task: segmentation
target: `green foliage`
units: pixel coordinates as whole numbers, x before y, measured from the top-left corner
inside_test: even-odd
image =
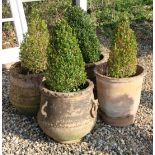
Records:
[[[23,69],[24,68],[28,70],[33,73],[38,73],[42,72],[46,69],[47,55],[47,49],[49,40],[49,36],[47,26],[44,20],[41,19],[38,13],[38,10],[34,9],[32,9],[32,11],[29,17],[28,29],[28,33],[24,36],[24,39],[20,47],[20,58]]]
[[[153,1],[151,0],[125,0],[127,1],[121,0],[89,0],[89,9],[96,12],[97,19],[99,27],[104,31],[107,36],[111,37],[112,35],[112,30],[116,28],[116,26],[120,19],[120,14],[123,14],[125,11],[128,15],[131,21],[152,21],[153,19]]]
[[[7,2],[7,0],[2,0],[2,17],[5,18],[10,18],[11,17],[11,13],[9,5]]]
[[[11,13],[10,8],[6,0],[3,0],[2,3],[2,17],[5,18],[10,18],[11,17]],[[4,22],[2,25],[3,31],[9,31],[13,29],[13,26],[11,22]]]
[[[83,84],[85,84],[86,80],[85,65],[83,59],[75,34],[74,34],[72,29],[67,23],[65,20],[59,20],[53,28],[52,33],[51,44],[48,51],[48,62],[46,74],[45,76],[46,80],[46,84],[50,90],[51,90],[59,92],[68,92],[75,91]]]
[[[12,22],[5,22],[2,24],[2,28],[4,28],[1,30],[6,31],[12,31],[14,27],[13,26]]]
[[[29,19],[29,16],[31,16],[31,13],[33,9],[35,9],[39,10],[38,13],[40,13],[41,8],[40,7],[42,3],[42,1],[37,1],[35,2],[31,1],[33,2],[23,3],[24,10],[27,20]]]
[[[44,1],[35,2],[23,3],[26,16],[27,18],[31,14],[31,10],[34,9],[38,9],[41,16],[45,21],[46,19],[46,22],[48,26],[49,30],[50,30],[50,29],[55,23],[58,19],[63,18],[63,15],[65,11],[68,6],[71,6],[72,2],[71,0],[64,0],[66,1],[58,0],[42,0]]]
[[[137,57],[136,59],[137,53],[137,46],[136,39],[134,33],[130,27],[129,25],[129,21],[126,17],[122,18],[118,24],[117,28],[115,32],[112,44],[112,48],[109,56],[108,65],[108,76],[118,78],[130,77],[136,73],[137,63]]]
[[[93,22],[92,21],[90,16],[86,13],[79,7],[75,6],[76,7],[69,7],[66,11],[65,15],[66,19],[71,27],[72,27],[76,34],[81,51],[85,62],[88,63],[90,63],[98,61],[100,58],[100,44],[96,34],[96,28]]]
[[[41,16],[46,20],[49,28],[55,24],[58,19],[63,18],[64,13],[68,6],[71,6],[72,2],[71,0],[64,0],[66,1],[58,0],[45,0],[38,6],[37,7],[39,8]]]

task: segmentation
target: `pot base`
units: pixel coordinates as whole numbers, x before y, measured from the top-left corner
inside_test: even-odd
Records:
[[[78,140],[65,141],[60,141],[54,140],[56,141],[63,144],[71,144],[80,143],[81,139],[76,139]]]
[[[124,127],[134,124],[135,118],[133,115],[129,115],[125,117],[123,117],[113,118],[108,116],[103,112],[100,110],[99,109],[99,114],[104,122],[107,124],[111,125],[112,126],[120,127]]]
[[[19,113],[27,116],[36,116],[39,109],[39,106],[35,105],[37,106],[20,106],[24,104],[18,105],[20,104],[13,104],[15,103],[11,104],[16,108]]]

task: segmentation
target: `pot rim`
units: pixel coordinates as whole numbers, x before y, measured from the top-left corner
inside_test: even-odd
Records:
[[[84,94],[91,91],[92,90],[93,91],[94,86],[93,82],[88,79],[87,78],[86,83],[88,83],[88,86],[86,88],[76,92],[58,92],[50,90],[49,89],[45,87],[45,79],[43,79],[40,85],[40,89],[42,93],[48,94],[49,96],[62,97],[70,97]]]
[[[104,67],[102,66],[106,64],[102,64],[102,65],[97,66],[94,71],[97,79],[97,77],[100,78],[101,78],[107,81],[115,83],[126,83],[131,81],[138,80],[138,79],[143,77],[147,74],[146,73],[144,69],[145,68],[140,65],[137,65],[137,69],[141,70],[139,71],[140,72],[136,71],[136,75],[132,76],[133,77],[119,78],[109,77],[100,73],[99,70],[100,69],[102,68],[100,67]]]
[[[104,57],[100,59],[102,60],[100,60],[96,62],[91,63],[87,63],[85,64],[86,68],[93,67],[102,63],[106,62],[106,61],[108,57],[109,56],[105,53],[101,52],[100,56]]]
[[[31,74],[27,75],[19,73],[18,70],[18,69],[22,68],[20,67],[21,63],[20,61],[15,63],[11,66],[10,70],[10,74],[15,77],[23,79],[29,79],[37,77],[42,77],[43,75],[43,73],[37,73],[39,74],[34,73],[36,74]]]

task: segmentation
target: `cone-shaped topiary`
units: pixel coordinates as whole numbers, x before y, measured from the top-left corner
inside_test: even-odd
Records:
[[[81,52],[75,35],[73,34],[72,29],[65,20],[60,20],[58,21],[57,21],[55,26],[53,27],[51,39],[51,44],[49,48],[48,55],[48,62],[46,74],[45,76],[46,80],[46,84],[48,88],[49,89],[53,91],[62,92],[68,92],[75,91],[86,82],[86,79],[85,66]]]
[[[100,44],[96,34],[96,29],[92,21],[90,16],[79,7],[77,6],[73,6],[75,7],[70,7],[66,10],[65,15],[66,19],[71,27],[72,27],[76,34],[78,40],[79,46],[81,50],[85,63],[89,63],[98,62],[96,61],[100,60]]]
[[[46,69],[47,55],[47,49],[49,41],[49,36],[47,26],[44,20],[43,21],[39,15],[38,10],[34,9],[33,8],[29,18],[28,28],[28,32],[24,37],[24,39],[20,47],[20,58],[22,67],[30,72],[34,73],[38,73],[42,72]]]
[[[108,65],[108,76],[117,78],[121,78],[133,76],[136,72],[137,64],[137,45],[136,38],[134,32],[130,27],[129,21],[127,17],[125,15],[119,22],[114,34],[111,51],[109,56]]]

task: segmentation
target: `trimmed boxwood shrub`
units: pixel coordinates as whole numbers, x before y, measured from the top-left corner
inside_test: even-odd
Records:
[[[46,69],[47,57],[47,49],[49,41],[49,36],[47,26],[44,20],[42,20],[38,13],[39,12],[35,9],[32,9],[32,11],[29,17],[28,29],[28,33],[24,36],[24,39],[20,47],[20,55],[21,65],[22,67],[30,72],[34,73],[38,73],[42,72]]]
[[[121,78],[133,76],[136,72],[137,64],[137,45],[136,38],[134,32],[130,27],[129,20],[127,17],[128,16],[123,16],[118,25],[114,33],[114,38],[113,38],[111,51],[109,56],[108,65],[108,74],[110,77]]]
[[[70,7],[66,10],[65,15],[65,17],[71,27],[72,27],[76,34],[78,40],[79,46],[81,50],[85,63],[90,63],[97,62],[100,58],[100,44],[96,34],[96,29],[95,25],[92,21],[90,16],[79,7],[77,6],[73,6],[75,7]]]
[[[66,92],[77,91],[77,90],[80,86],[84,85],[86,81],[85,64],[79,47],[78,44],[75,34],[74,35],[71,27],[70,27],[66,21],[62,19],[63,20],[58,20],[52,30],[51,43],[51,44],[48,51],[48,61],[47,70],[45,75],[47,88],[53,91],[62,92]]]

